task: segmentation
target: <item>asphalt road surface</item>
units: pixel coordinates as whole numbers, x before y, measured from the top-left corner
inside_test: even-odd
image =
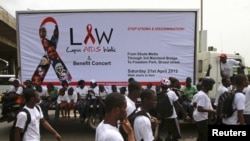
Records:
[[[89,128],[86,124],[81,123],[78,119],[74,119],[72,116],[70,120],[65,121],[61,121],[53,120],[53,111],[50,111],[50,116],[52,120],[49,120],[49,122],[61,135],[63,139],[63,141],[94,141],[95,139],[95,132],[94,130]],[[197,132],[196,128],[194,124],[180,123],[181,127],[182,137],[183,138],[178,141],[194,141],[196,140]],[[10,128],[13,123],[13,122],[8,123],[6,122],[2,122],[4,123],[0,123],[0,141],[8,141],[8,136]],[[41,141],[56,141],[56,140],[52,134],[48,131],[41,127]]]
[[[94,141],[95,137],[95,131],[91,129],[85,124],[83,124],[76,120],[72,119],[69,120],[64,122],[51,120],[52,121],[49,121],[54,128],[62,135],[63,141]],[[183,136],[181,140],[180,138],[180,141],[195,141],[196,139],[196,129],[194,125],[188,124],[182,124],[181,126],[182,136]],[[0,140],[3,141],[8,141],[8,136],[10,128],[12,124],[12,121],[11,123],[3,122],[5,123],[0,123]],[[55,139],[53,135],[42,127],[41,130],[41,141],[55,141]]]

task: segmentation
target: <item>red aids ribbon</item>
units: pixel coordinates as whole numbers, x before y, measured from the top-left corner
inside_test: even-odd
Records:
[[[48,17],[44,19],[40,25],[40,27],[43,27],[46,23],[51,22],[55,24],[56,26],[57,24],[56,20],[52,17]]]
[[[43,48],[44,48],[45,54],[42,58],[35,71],[32,77],[32,81],[33,85],[40,85],[43,81],[47,73],[50,66],[51,63],[56,74],[61,83],[64,81],[68,84],[72,79],[72,77],[64,63],[61,59],[59,55],[56,50],[59,36],[59,32],[58,27],[56,20],[52,17],[46,17],[42,22],[39,29],[39,34]],[[50,23],[48,22],[56,24],[55,25],[55,28],[52,35],[51,39],[47,39],[47,31],[45,27],[44,27],[46,23]]]
[[[86,45],[88,41],[90,38],[93,44],[95,43],[95,39],[92,34],[92,25],[90,24],[88,24],[86,30],[87,28],[87,35],[84,40],[84,42]]]

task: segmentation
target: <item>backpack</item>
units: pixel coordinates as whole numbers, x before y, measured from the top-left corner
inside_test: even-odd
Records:
[[[135,113],[130,116],[128,120],[129,120],[132,127],[132,129],[134,125],[134,121],[137,116],[142,116],[140,115],[145,116],[149,118],[150,118],[146,112],[144,111],[139,111]]]
[[[168,91],[164,92],[160,92],[157,96],[157,103],[156,110],[158,114],[159,117],[162,118],[166,118],[172,116],[174,108],[170,101],[170,100],[167,94]]]
[[[219,97],[217,110],[217,114],[219,118],[226,118],[231,117],[236,110],[237,109],[233,109],[233,103],[232,105],[236,91],[234,92],[225,92]]]
[[[9,141],[14,141],[15,139],[15,128],[17,120],[17,116],[19,112],[25,112],[27,115],[27,119],[23,130],[21,134],[21,141],[23,137],[23,136],[25,133],[27,129],[29,124],[31,121],[31,117],[30,113],[26,108],[22,108],[16,115],[13,125],[11,127],[9,134]],[[36,105],[35,107],[37,108],[40,113],[40,108]]]
[[[138,110],[136,108],[128,117],[128,119],[133,129],[133,127],[135,118],[138,116],[142,115],[147,117],[150,118],[147,114],[146,112],[142,111],[135,112]],[[124,141],[128,141],[127,134],[126,133],[120,125],[119,130],[120,132],[124,140]],[[143,141],[143,139],[141,140]]]

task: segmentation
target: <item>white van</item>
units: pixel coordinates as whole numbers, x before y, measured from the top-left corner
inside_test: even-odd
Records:
[[[0,93],[2,93],[6,92],[6,89],[7,91],[10,86],[9,82],[7,81],[11,78],[15,78],[15,75],[1,74],[0,75]]]

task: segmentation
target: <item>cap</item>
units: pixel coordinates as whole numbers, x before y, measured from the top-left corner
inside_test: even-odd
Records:
[[[9,78],[8,82],[13,82],[15,79],[16,78]]]
[[[227,55],[225,53],[221,53],[220,56],[220,58],[227,58]]]
[[[22,82],[18,79],[15,79],[20,83]]]
[[[95,83],[96,81],[93,79],[90,80],[91,83]]]

